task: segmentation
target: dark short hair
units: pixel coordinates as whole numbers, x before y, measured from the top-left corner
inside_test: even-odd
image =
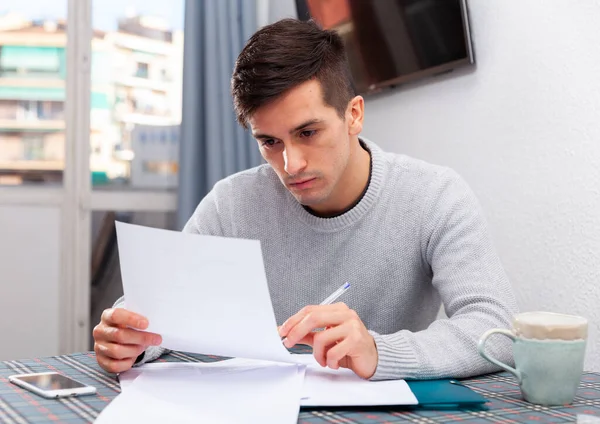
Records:
[[[342,120],[349,101],[356,95],[342,39],[335,31],[322,29],[313,21],[301,21],[294,19],[284,19],[259,29],[249,40],[238,57],[232,77],[231,86],[235,110],[239,123],[246,128],[248,120],[257,109],[274,100],[289,89],[314,78],[319,81],[322,88],[324,103],[336,109]]]

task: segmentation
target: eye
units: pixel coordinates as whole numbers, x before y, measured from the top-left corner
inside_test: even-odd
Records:
[[[304,131],[300,132],[300,137],[303,138],[309,138],[315,135],[317,131],[315,130],[302,130]]]
[[[273,139],[266,139],[261,142],[261,146],[267,148],[271,148],[277,144],[278,142],[277,140]]]

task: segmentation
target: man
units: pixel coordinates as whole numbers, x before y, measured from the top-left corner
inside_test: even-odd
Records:
[[[364,379],[465,377],[495,370],[494,366],[478,356],[477,339],[489,328],[507,327],[517,308],[511,288],[492,246],[480,207],[467,185],[453,171],[400,155],[383,152],[376,144],[359,136],[363,124],[364,100],[354,92],[342,42],[336,33],[320,29],[313,23],[286,19],[263,28],[251,37],[237,61],[232,80],[232,92],[239,123],[250,129],[267,164],[233,175],[217,183],[201,203],[185,227],[184,232],[261,240],[273,307],[285,346],[291,347],[299,343],[312,345],[315,358],[323,366],[348,368]],[[94,329],[95,349],[99,364],[108,371],[121,372],[138,362],[153,360],[162,353],[160,335],[145,333],[147,319],[118,307],[105,311],[101,323]],[[352,285],[338,304],[315,306],[347,280]],[[510,345],[498,340],[487,345],[496,358],[511,362]],[[435,320],[442,300],[449,319]]]

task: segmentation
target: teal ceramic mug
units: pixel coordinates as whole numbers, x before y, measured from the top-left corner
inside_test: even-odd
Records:
[[[584,317],[545,312],[527,312],[515,316],[512,330],[502,329],[493,329],[486,332],[479,341],[478,350],[482,357],[516,376],[525,401],[532,403],[547,406],[571,404],[574,398],[582,376],[586,346],[588,322]],[[514,368],[499,361],[486,353],[485,344],[488,338],[496,333],[510,338],[513,342]]]

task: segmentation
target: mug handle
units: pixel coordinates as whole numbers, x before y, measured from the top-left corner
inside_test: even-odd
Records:
[[[507,371],[513,374],[517,379],[520,384],[521,382],[521,372],[514,368],[509,366],[490,356],[485,352],[485,344],[488,338],[492,335],[497,333],[505,336],[509,338],[514,342],[516,338],[515,334],[512,331],[504,329],[491,329],[484,333],[480,339],[478,343],[478,351],[483,358],[489,361]]]

